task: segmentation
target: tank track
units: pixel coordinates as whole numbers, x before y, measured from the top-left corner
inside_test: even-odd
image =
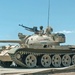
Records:
[[[61,49],[63,50],[59,49],[55,50],[56,49],[52,50],[54,49],[49,50],[51,49],[30,49],[26,48],[28,49],[24,48],[21,48],[17,50],[14,54],[10,54],[11,57],[14,62],[18,65],[22,67],[29,67],[27,68],[40,67],[38,68],[45,67],[43,68],[47,67],[45,68],[49,67],[48,68],[52,67],[50,68],[55,67],[61,67],[59,68],[64,67],[71,66],[75,64],[75,50],[69,49],[70,50],[65,50]]]

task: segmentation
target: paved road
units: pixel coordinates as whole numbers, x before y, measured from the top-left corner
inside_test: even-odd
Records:
[[[43,71],[47,70],[47,68],[45,69],[30,69],[18,68],[4,68],[0,67],[0,74],[5,75],[10,74],[14,75],[13,74],[17,75],[18,73],[18,75],[21,74],[30,74]]]
[[[22,68],[13,67],[9,68],[4,68],[0,67],[0,75],[53,75],[54,72],[64,72],[62,71],[66,70],[70,71],[70,69],[74,69],[72,70],[75,71],[75,64],[74,66],[67,68],[68,67],[64,68],[54,68],[56,69],[52,68],[46,68],[42,69],[44,68],[38,69],[40,68],[35,69],[34,67],[34,69]]]

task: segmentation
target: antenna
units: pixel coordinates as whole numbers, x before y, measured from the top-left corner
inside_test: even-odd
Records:
[[[50,14],[50,0],[48,2],[48,27],[49,25],[49,20],[50,16],[49,18]]]

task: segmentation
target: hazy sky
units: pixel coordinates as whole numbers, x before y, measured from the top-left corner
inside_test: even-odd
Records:
[[[24,28],[17,26],[20,24],[24,24],[24,25],[29,27],[38,26],[38,29],[40,25],[43,25],[44,26],[44,30],[47,25],[48,17],[48,0],[0,0],[0,40],[3,39],[18,39],[18,35],[17,37],[18,32],[22,32],[24,34],[34,34],[29,32],[25,30],[24,29]],[[66,43],[64,44],[75,44],[75,0],[50,0],[50,21],[49,19],[50,23],[50,26],[53,27],[54,31],[54,32],[58,32],[62,33],[61,32],[65,34],[66,36]]]

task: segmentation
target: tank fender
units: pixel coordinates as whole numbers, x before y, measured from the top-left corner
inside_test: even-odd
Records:
[[[9,54],[13,54],[19,49],[21,48],[13,48],[8,51]]]
[[[69,49],[74,50],[75,52],[75,45],[68,45]]]

